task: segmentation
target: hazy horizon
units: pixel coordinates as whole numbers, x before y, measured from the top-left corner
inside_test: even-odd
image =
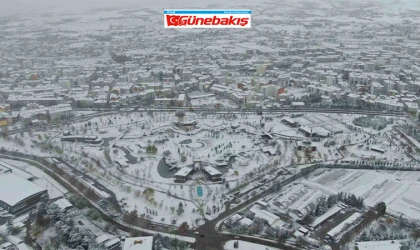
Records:
[[[257,0],[236,0],[227,2],[219,0],[212,0],[204,2],[200,2],[188,0],[181,0],[175,1],[167,0],[161,1],[147,0],[74,0],[70,1],[64,0],[0,0],[2,7],[0,10],[0,15],[4,16],[21,14],[28,15],[45,13],[66,12],[81,12],[101,8],[119,8],[123,9],[128,8],[206,8],[210,6],[217,8],[231,8],[237,6],[243,7],[247,6],[251,7],[266,1],[264,0],[261,1]],[[419,9],[420,5],[419,0],[370,0],[370,2],[394,5],[399,8],[408,9],[414,8]],[[301,2],[343,2],[343,0],[298,0],[300,1],[293,0],[292,3]],[[366,3],[366,1],[358,0],[359,2]]]
[[[154,8],[166,8],[183,7],[200,8],[201,6],[205,7],[212,4],[220,4],[220,8],[236,6],[240,6],[252,2],[256,3],[265,1],[244,0],[238,0],[230,1],[227,5],[225,1],[215,0],[211,0],[204,3],[195,2],[190,0],[173,1],[167,0],[162,1],[146,0],[74,0],[70,1],[62,0],[0,0],[0,2],[5,2],[0,10],[0,15],[29,14],[59,12],[63,11],[68,12],[73,12],[88,11],[92,9],[107,8]]]

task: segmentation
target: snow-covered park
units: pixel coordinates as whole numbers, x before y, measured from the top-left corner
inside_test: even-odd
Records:
[[[261,179],[271,176],[268,180],[275,179],[275,173],[286,170],[294,173],[308,164],[316,162],[327,162],[369,160],[410,163],[411,159],[404,154],[407,147],[401,144],[406,143],[392,128],[391,120],[380,132],[353,124],[356,118],[360,119],[360,115],[321,114],[313,113],[290,113],[262,116],[254,114],[199,114],[187,112],[180,117],[174,112],[155,112],[151,113],[123,112],[119,114],[106,114],[71,124],[65,124],[47,131],[36,131],[18,134],[4,140],[8,148],[24,153],[37,149],[40,155],[60,157],[74,167],[83,171],[114,193],[122,209],[127,212],[136,211],[137,215],[158,223],[178,225],[186,220],[193,228],[203,224],[203,218],[212,219],[225,210],[224,203],[231,194],[238,191],[242,194],[250,193],[254,195],[270,185],[256,189]],[[310,209],[310,205],[320,199],[338,191],[349,192],[354,187],[329,187],[335,183],[318,183],[317,179],[297,180],[294,185],[284,187],[280,193],[268,201],[274,211],[282,213],[290,212],[297,220],[305,215],[305,209]],[[389,201],[391,210],[408,212],[407,216],[415,218],[419,217],[411,207],[416,204],[410,197],[411,187],[402,188],[388,182],[382,185],[396,186],[399,194],[405,193],[407,197]],[[94,136],[100,143],[94,144],[61,140],[63,130],[75,136]],[[378,201],[370,191],[362,192],[359,187],[357,194],[366,196],[366,202],[371,205]],[[220,173],[221,177],[214,182],[202,168],[211,167],[214,173]],[[180,182],[177,175],[194,170]],[[181,123],[186,124],[194,123],[194,126],[177,126]],[[296,122],[297,126],[292,126],[284,120]],[[249,196],[238,200],[238,204],[247,200]],[[407,121],[392,121],[396,124],[403,124]],[[391,199],[392,195],[384,193],[384,197]],[[290,196],[294,196],[293,201],[285,201]],[[382,183],[378,178],[378,185]]]

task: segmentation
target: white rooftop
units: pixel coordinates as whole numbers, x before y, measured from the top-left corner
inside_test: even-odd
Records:
[[[0,161],[0,167],[3,171],[1,172],[7,173],[8,171],[24,179],[28,180],[32,178],[34,176],[29,173],[24,171],[23,171],[15,166],[13,166],[3,161]]]
[[[13,245],[9,242],[5,242],[7,243],[2,243],[4,244],[0,245],[0,249],[5,249],[12,246]]]
[[[98,236],[95,240],[97,244],[100,244],[108,240],[109,238],[109,236],[105,234],[104,235]]]
[[[332,237],[336,237],[338,235],[343,231],[347,224],[352,224],[358,220],[358,219],[363,215],[357,212],[356,212],[348,218],[332,229],[326,234]]]
[[[24,242],[22,241],[24,240],[22,240],[15,236],[11,235],[7,235],[6,237],[7,241],[8,241],[14,245],[18,245]]]
[[[322,223],[323,222],[330,217],[342,210],[342,208],[336,205],[335,205],[331,208],[325,213],[314,220],[310,225],[310,226],[315,227]]]
[[[207,166],[203,168],[206,172],[212,176],[217,175],[221,175],[222,173],[216,169],[210,166]]]
[[[176,173],[175,172],[175,176],[187,176],[192,170],[192,168],[184,167],[182,168]]]
[[[63,210],[74,206],[67,200],[68,199],[63,198],[61,199],[60,199],[54,202],[54,204],[56,204],[59,208]]]
[[[303,102],[292,102],[292,106],[303,106],[306,104]]]
[[[240,220],[239,219],[239,223],[243,225],[249,226],[254,222],[248,218],[245,217],[243,218]]]
[[[147,237],[139,237],[129,238],[125,239],[125,241],[122,250],[152,250],[153,244],[153,236],[149,236]]]
[[[21,201],[29,197],[39,193],[46,190],[43,188],[12,173],[0,175],[0,200],[6,203],[11,206],[15,205]]]
[[[234,223],[242,219],[244,217],[240,215],[235,213],[235,214],[230,217],[232,222],[233,223]]]
[[[109,240],[105,242],[104,246],[107,248],[111,248],[110,247],[115,245],[119,243],[120,241],[120,239],[119,238],[116,238]]]
[[[265,210],[261,210],[257,205],[254,205],[250,210],[251,212],[255,214],[256,217],[267,220],[268,224],[271,225],[275,223],[276,221],[280,219],[279,217],[275,215],[270,212]]]
[[[297,122],[293,119],[289,117],[283,117],[282,119],[290,123],[295,123]]]
[[[25,243],[21,243],[17,245],[16,245],[19,250],[29,250],[29,249]]]

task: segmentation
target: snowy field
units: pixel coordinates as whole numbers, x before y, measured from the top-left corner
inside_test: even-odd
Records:
[[[313,187],[318,185],[331,192],[345,192],[354,194],[365,198],[365,204],[369,206],[373,206],[379,202],[384,201],[387,205],[387,211],[398,216],[402,215],[411,219],[420,219],[420,204],[418,198],[418,190],[420,190],[420,173],[416,172],[394,171],[379,171],[335,169],[333,169],[321,169],[312,173],[308,179],[308,184],[313,183]]]
[[[252,243],[244,241],[238,241],[239,243],[238,248],[234,248],[234,242],[236,242],[232,240],[225,243],[224,248],[224,250],[234,250],[238,249],[249,250],[282,250],[279,248],[275,248],[262,245],[254,243]]]

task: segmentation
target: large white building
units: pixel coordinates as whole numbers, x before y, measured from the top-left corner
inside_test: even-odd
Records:
[[[13,214],[19,214],[31,208],[37,204],[41,198],[48,195],[47,190],[27,180],[12,173],[4,173],[0,175],[0,207]]]
[[[341,91],[341,89],[337,87],[331,86],[324,86],[308,85],[308,87],[307,88],[310,93],[322,95],[328,96],[330,97]]]
[[[385,94],[386,92],[384,87],[381,83],[377,82],[372,82],[371,85],[370,91],[372,95],[378,95]]]
[[[269,84],[269,85],[262,86],[261,88],[261,92],[264,96],[266,98],[270,97],[274,97],[275,95],[276,89],[274,85]]]
[[[403,111],[404,109],[404,105],[396,100],[392,99],[379,99],[381,100],[376,100],[376,104],[379,108],[383,108],[392,111]]]
[[[349,78],[349,83],[352,84],[356,85],[359,84],[365,85],[369,83],[370,79],[369,77],[363,74],[357,73],[350,73]]]

